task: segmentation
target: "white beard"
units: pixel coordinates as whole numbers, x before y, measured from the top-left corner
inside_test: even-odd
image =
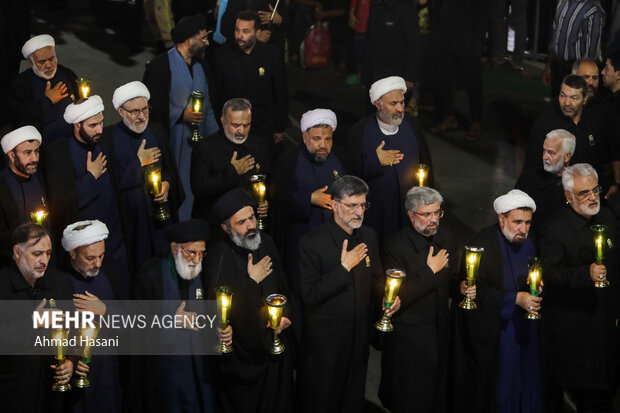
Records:
[[[199,262],[197,265],[189,264],[183,258],[181,249],[179,248],[177,252],[176,256],[174,256],[175,267],[180,277],[185,280],[192,280],[197,277],[202,270],[202,262]]]

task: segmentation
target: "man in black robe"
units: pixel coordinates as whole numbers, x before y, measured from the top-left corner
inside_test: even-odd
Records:
[[[265,298],[271,294],[279,293],[288,297],[285,277],[277,250],[271,238],[257,229],[255,202],[248,192],[240,188],[236,188],[222,196],[213,206],[213,213],[229,237],[210,249],[205,266],[209,278],[207,289],[209,295],[213,300],[216,286],[230,286],[234,292],[229,319],[235,333],[232,353],[217,358],[215,374],[217,378],[216,391],[220,411],[224,413],[251,412],[261,413],[294,411],[292,397],[293,376],[290,364],[290,343],[285,332],[281,339],[286,348],[282,354],[274,355],[270,354],[274,333],[268,323],[268,313]],[[290,308],[286,307],[280,325],[275,331],[279,336],[290,324]]]
[[[364,179],[370,188],[368,199],[373,206],[366,215],[366,224],[375,230],[380,242],[384,241],[409,222],[404,206],[405,194],[410,188],[419,183],[416,178],[416,169],[419,164],[431,165],[430,153],[421,128],[415,118],[404,115],[405,102],[404,95],[407,89],[404,78],[392,76],[376,81],[370,88],[370,101],[377,109],[377,113],[360,121],[350,129],[348,139],[348,149],[351,158],[349,172]],[[432,185],[433,177],[431,168],[431,175],[424,178],[424,185]]]
[[[215,53],[213,62],[216,82],[218,89],[217,107],[221,107],[226,100],[237,97],[247,98],[252,104],[253,131],[267,142],[273,156],[275,156],[274,145],[282,142],[285,129],[288,123],[288,90],[283,58],[278,49],[271,45],[258,41],[256,37],[261,25],[259,14],[250,10],[244,10],[237,15],[235,26],[235,39]]]
[[[334,181],[345,174],[341,161],[333,151],[333,135],[337,125],[337,118],[333,111],[326,109],[314,109],[303,114],[300,123],[303,143],[281,155],[278,160],[274,183],[272,189],[274,228],[272,233],[279,252],[283,256],[285,272],[288,276],[289,285],[291,289],[295,320],[293,326],[299,338],[301,331],[301,292],[299,278],[299,239],[310,230],[331,219],[331,196],[328,188]]]
[[[378,242],[373,230],[363,226],[364,212],[369,207],[366,197],[368,186],[359,178],[346,175],[333,183],[331,187],[333,218],[309,232],[300,241],[300,275],[304,321],[298,374],[299,412],[362,412],[364,408],[369,336],[374,316],[379,317],[374,309],[381,308],[380,299],[374,300],[384,288],[379,285],[382,277],[382,269]],[[391,316],[401,306],[398,299],[386,312]]]
[[[45,207],[43,187],[37,174],[39,159],[39,150],[42,138],[37,129],[32,126],[24,126],[5,135],[1,142],[3,151],[8,159],[8,167],[0,172],[0,191],[3,195],[0,199],[0,267],[10,264],[12,256],[11,245],[11,234],[19,224],[30,222],[31,218],[30,213],[41,210]]]
[[[113,98],[113,105],[123,120],[103,129],[102,140],[113,146],[115,163],[108,163],[109,168],[115,170],[114,174],[120,195],[121,212],[126,226],[125,237],[132,268],[139,269],[149,259],[154,256],[165,256],[169,247],[162,236],[165,227],[178,220],[177,210],[184,197],[176,165],[172,157],[164,129],[160,125],[149,121],[149,103],[150,94],[145,85],[135,80],[116,89]],[[150,165],[158,165],[161,169],[161,193],[153,195],[145,185],[145,168]],[[170,214],[170,218],[156,222],[155,215],[158,205]]]
[[[32,38],[26,42],[22,48],[22,54],[31,67],[12,80],[9,93],[9,104],[14,116],[13,126],[34,125],[42,134],[44,147],[53,141],[71,133],[72,128],[62,119],[66,107],[79,97],[76,82],[77,77],[74,72],[57,62],[54,39],[48,35],[40,35]]]
[[[394,413],[411,411],[411,406],[416,406],[416,412],[440,413],[446,411],[446,381],[447,377],[449,285],[458,270],[458,254],[452,232],[439,225],[443,212],[441,205],[443,198],[437,190],[423,187],[414,187],[407,193],[406,206],[411,223],[389,239],[383,247],[382,261],[385,269],[397,268],[404,271],[407,275],[400,287],[401,310],[393,318],[394,331],[383,335],[381,367],[380,397],[383,405]]]
[[[224,105],[221,120],[222,130],[202,141],[194,145],[191,161],[191,184],[195,199],[192,213],[193,217],[209,220],[215,239],[220,240],[226,238],[220,227],[220,223],[210,215],[211,209],[217,200],[226,193],[235,188],[248,188],[251,175],[261,174],[270,175],[271,171],[271,162],[267,146],[261,138],[250,133],[252,122],[252,105],[248,100],[240,98],[228,100]],[[268,200],[258,208],[258,214],[262,217],[266,217],[268,210]]]
[[[138,274],[134,291],[134,297],[139,300],[172,300],[179,303],[176,315],[191,317],[192,300],[203,300],[203,295],[206,291],[209,274],[203,271],[202,259],[205,253],[205,243],[209,235],[209,225],[203,220],[188,220],[168,227],[165,232],[166,239],[169,243],[170,251],[166,258],[155,257],[148,261]],[[214,400],[212,379],[209,374],[208,362],[206,356],[188,354],[163,356],[143,357],[140,375],[140,386],[142,394],[142,411],[162,413],[169,412],[206,413],[214,411]],[[222,332],[222,340],[229,344],[232,339],[232,330],[230,326]]]
[[[614,247],[618,244],[616,222],[611,212],[600,205],[601,188],[598,182],[596,171],[589,164],[575,164],[565,170],[562,179],[566,199],[569,204],[545,223],[541,229],[540,251],[544,266],[545,304],[546,365],[548,412],[562,412],[564,391],[569,391],[573,397],[578,411],[604,411],[611,410],[615,355],[616,351],[615,337],[616,321],[619,317],[618,304],[618,256]],[[607,225],[608,229],[601,246],[605,258],[601,264],[596,258],[596,247],[591,227],[595,224]],[[611,287],[595,289],[595,283],[609,280]]]
[[[112,267],[102,267],[105,251],[105,240],[108,236],[108,228],[99,220],[87,220],[71,224],[63,231],[62,246],[69,256],[70,265],[67,269],[73,286],[73,301],[77,310],[91,312],[97,316],[103,316],[111,310],[106,304],[113,300],[123,300],[129,298],[123,287],[123,281]],[[94,355],[88,365],[81,360],[77,362],[75,374],[79,376],[89,376],[90,386],[84,389],[74,388],[71,395],[71,413],[119,412],[121,408],[121,386],[118,357],[114,355]],[[109,338],[111,333],[103,328],[98,333],[98,338]]]
[[[214,85],[210,78],[210,73],[204,57],[204,49],[209,45],[206,19],[201,15],[183,17],[170,32],[176,46],[147,63],[143,81],[152,95],[150,116],[152,121],[159,123],[166,128],[173,157],[178,169],[185,197],[178,210],[180,221],[190,219],[194,200],[191,190],[190,177],[190,170],[192,147],[189,139],[195,127],[203,137],[213,134],[219,130],[212,107],[212,98],[214,94]],[[191,95],[195,91],[202,92],[204,97],[200,111],[194,111]]]
[[[533,198],[538,208],[532,218],[532,223],[530,231],[537,242],[540,227],[546,220],[565,205],[566,200],[562,186],[562,173],[569,164],[576,145],[576,137],[567,131],[560,128],[549,132],[543,144],[542,164],[536,168],[523,171],[514,187],[523,191]]]
[[[19,226],[13,233],[13,249],[14,262],[0,270],[0,300],[33,300],[33,310],[46,311],[48,300],[71,300],[73,292],[71,282],[67,274],[48,266],[52,250],[51,240],[46,229],[33,223],[27,223]],[[50,354],[40,356],[0,356],[0,393],[3,411],[12,412],[60,413],[66,411],[67,394],[50,391],[55,380],[62,384],[69,383],[73,372],[73,362],[68,358],[62,365],[54,366]]]
[[[41,158],[41,167],[48,196],[52,232],[57,240],[61,240],[63,230],[72,222],[89,219],[97,219],[105,223],[109,230],[107,262],[114,262],[126,285],[125,292],[130,290],[131,276],[124,237],[117,186],[118,179],[112,175],[115,171],[112,167],[108,172],[107,163],[114,164],[114,152],[109,141],[101,140],[103,125],[103,103],[99,96],[94,95],[83,101],[79,101],[68,106],[64,116],[66,121],[74,126],[72,135],[57,140],[44,151]],[[63,257],[59,257],[59,265],[64,266]]]
[[[586,81],[579,75],[568,75],[562,82],[561,91],[558,97],[558,106],[542,116],[533,124],[525,156],[524,170],[535,168],[539,166],[543,142],[550,131],[557,129],[564,129],[576,136],[576,145],[572,159],[572,163],[590,163],[596,170],[602,179],[606,164],[620,162],[620,156],[617,145],[613,144],[610,134],[603,117],[586,106],[588,90]],[[620,168],[614,167],[612,182],[605,182],[601,179],[606,188],[613,182],[620,182]]]
[[[469,245],[483,249],[479,261],[479,268],[475,276],[475,286],[467,287],[464,275],[453,280],[452,294],[454,301],[454,341],[451,383],[453,393],[451,410],[475,413],[507,413],[517,411],[532,413],[542,413],[542,389],[541,360],[539,348],[539,322],[525,318],[528,311],[537,315],[541,308],[542,297],[531,295],[527,283],[529,257],[536,257],[536,248],[529,234],[532,216],[536,209],[536,205],[532,198],[520,190],[514,189],[495,199],[493,206],[499,222],[482,230]],[[465,296],[475,301],[478,309],[462,309],[458,305]],[[461,266],[465,273],[467,266]]]

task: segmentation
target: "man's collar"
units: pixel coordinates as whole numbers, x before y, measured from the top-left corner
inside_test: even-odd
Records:
[[[378,115],[376,115],[376,119],[379,127],[382,133],[386,135],[393,135],[397,133],[399,129],[399,126],[386,123],[381,120]]]

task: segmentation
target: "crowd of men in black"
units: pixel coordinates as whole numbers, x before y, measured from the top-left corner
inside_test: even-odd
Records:
[[[49,311],[49,300],[72,300],[75,308],[105,315],[108,301],[123,299],[178,301],[177,314],[193,316],[186,306],[194,300],[215,298],[215,287],[226,285],[234,291],[229,327],[217,333],[233,352],[216,356],[94,356],[90,364],[71,359],[57,366],[47,357],[1,357],[0,394],[7,411],[292,412],[363,412],[369,344],[382,348],[380,400],[389,411],[560,412],[567,392],[582,412],[610,411],[616,386],[616,323],[620,316],[617,221],[620,217],[620,105],[620,52],[609,52],[600,74],[595,55],[574,57],[570,75],[558,72],[560,53],[550,55],[551,77],[561,76],[557,106],[534,124],[523,171],[514,189],[494,201],[497,223],[481,231],[469,245],[484,249],[475,285],[468,284],[453,235],[441,224],[443,196],[436,190],[430,150],[416,118],[405,113],[405,95],[413,85],[389,64],[368,84],[370,102],[377,111],[352,126],[341,149],[332,144],[338,121],[331,109],[313,108],[300,118],[301,145],[278,154],[288,114],[288,95],[282,54],[260,38],[261,14],[245,9],[235,16],[233,41],[217,50],[210,66],[201,56],[209,42],[204,15],[182,18],[170,32],[174,47],[147,63],[143,79],[117,86],[111,103],[123,120],[103,128],[105,104],[99,96],[85,96],[75,72],[57,62],[54,39],[48,35],[34,36],[20,50],[31,67],[12,80],[9,95],[16,128],[1,139],[8,166],[0,174],[0,259],[0,300],[32,300],[35,311]],[[277,331],[286,347],[282,354],[270,354],[273,337],[264,298],[273,293],[285,294],[289,303]],[[385,270],[396,268],[407,273],[394,303],[384,302]],[[528,259],[541,257],[544,282],[535,290],[528,285]],[[92,386],[61,393],[51,391],[53,382],[65,384],[88,373]],[[605,225],[604,258],[599,259],[590,226]],[[383,315],[391,316],[395,331],[380,334],[373,325]],[[457,304],[467,297],[477,303],[477,309],[461,309]],[[574,3],[559,1],[558,12]],[[600,78],[611,93],[604,98]],[[251,195],[257,181],[266,186]]]

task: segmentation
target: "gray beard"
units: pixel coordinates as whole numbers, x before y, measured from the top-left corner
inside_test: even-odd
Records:
[[[241,248],[247,249],[253,251],[257,250],[260,246],[261,240],[260,232],[257,232],[255,236],[252,238],[247,237],[237,233],[231,229],[230,233],[231,239],[235,245]]]
[[[182,255],[181,249],[179,248],[175,257],[174,256],[175,267],[180,277],[185,280],[192,280],[198,276],[202,269],[202,262],[198,263],[195,267],[190,267],[190,265],[186,263]]]

